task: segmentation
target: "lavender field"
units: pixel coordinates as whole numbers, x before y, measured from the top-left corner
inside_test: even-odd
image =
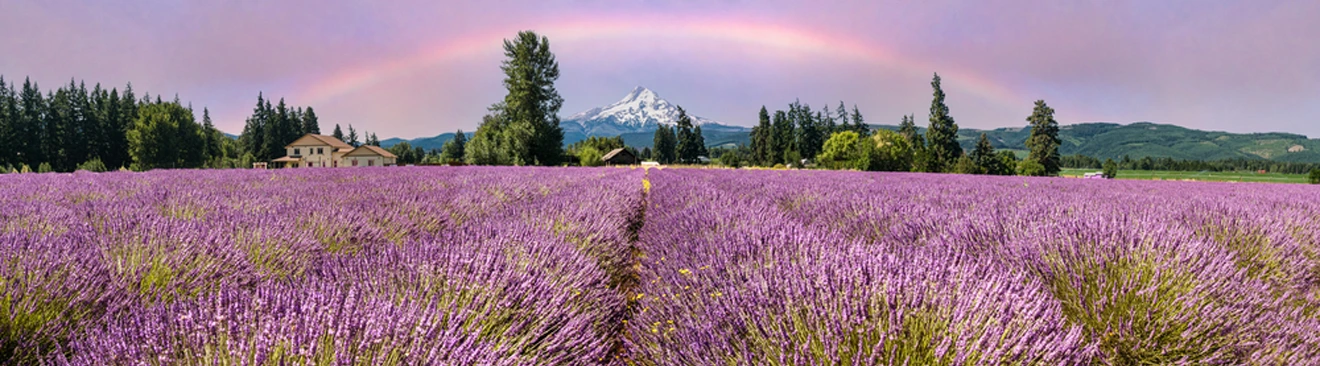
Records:
[[[9,364],[138,365],[744,365],[959,365],[1320,364],[1320,193],[1308,186],[1124,181],[859,172],[442,167],[344,169],[185,171],[0,175],[0,359]]]

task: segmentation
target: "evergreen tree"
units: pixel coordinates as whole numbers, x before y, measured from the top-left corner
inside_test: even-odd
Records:
[[[644,160],[648,160],[652,159],[652,151],[650,147],[644,147],[639,156],[639,158]]]
[[[131,83],[126,86],[124,92],[116,97],[115,91],[112,90],[109,102],[114,111],[114,117],[108,119],[113,121],[106,128],[107,133],[113,135],[108,138],[112,143],[109,149],[111,156],[102,158],[109,169],[125,168],[132,162],[128,152],[128,145],[126,133],[138,116],[138,107],[136,98]]]
[[[312,107],[308,106],[302,116],[302,134],[321,134],[319,126],[319,121]]]
[[[443,162],[463,161],[465,156],[466,137],[462,130],[458,130],[452,139],[446,142],[442,145],[440,157]]]
[[[843,101],[840,102],[836,110],[836,113],[838,120],[837,122],[842,130],[854,130],[854,126],[852,126],[849,119],[847,110]]]
[[[345,137],[345,136],[340,127],[338,124],[336,124],[332,134],[332,136],[341,141],[343,141]]]
[[[259,160],[268,160],[263,149],[265,137],[265,114],[264,107],[265,103],[263,93],[259,93],[258,100],[256,106],[253,110],[253,114],[246,120],[244,128],[240,135],[239,140],[240,150],[245,154],[250,154],[255,158]]]
[[[43,138],[42,128],[45,117],[46,103],[39,90],[37,85],[26,78],[20,96],[20,111],[15,135],[17,139],[12,141],[16,146],[19,163],[31,166],[36,166],[47,160],[42,144]]]
[[[67,91],[64,87],[47,93],[47,114],[43,120],[42,127],[41,147],[46,158],[42,161],[51,165],[52,169],[59,169],[59,171],[65,171],[68,164],[66,160],[67,154],[64,150],[68,127],[71,122],[72,112]]]
[[[697,148],[697,157],[708,157],[709,152],[706,145],[703,133],[702,134],[701,126],[698,125],[693,128],[693,137],[695,140],[695,145]]]
[[[678,140],[673,130],[668,125],[660,124],[657,129],[654,136],[653,143],[654,149],[653,154],[656,161],[662,164],[669,164],[674,163],[677,159],[678,154],[677,150]]]
[[[759,115],[758,125],[753,128],[751,134],[751,147],[754,163],[758,165],[772,165],[773,158],[774,136],[774,131],[770,121],[770,116],[765,106],[762,106]]]
[[[678,115],[676,126],[677,142],[677,160],[682,163],[689,164],[696,163],[704,147],[699,141],[694,132],[693,124],[690,118],[681,106],[677,107]]]
[[[898,133],[904,137],[910,142],[915,143],[921,137],[914,122],[914,118],[904,114],[899,125]]]
[[[5,81],[3,75],[0,75],[0,141],[6,141],[0,145],[0,173],[8,173],[7,166],[12,166],[15,161],[14,156],[15,137],[13,135],[13,130],[16,124],[17,104],[14,90],[10,84]]]
[[[357,133],[351,124],[349,124],[348,129],[348,136],[347,134],[348,141],[344,141],[348,144],[356,148],[356,147],[360,146],[359,137]]]
[[[368,138],[368,139],[367,145],[370,145],[379,147],[380,145],[380,141],[375,133],[371,133]]]
[[[871,134],[870,127],[865,124],[863,117],[856,105],[854,106],[852,114],[852,118],[853,126],[856,132],[862,137],[866,137]]]
[[[563,159],[563,132],[559,125],[558,112],[564,101],[555,88],[554,83],[559,76],[559,69],[547,38],[530,31],[522,31],[512,40],[504,40],[505,60],[500,67],[505,74],[504,85],[508,92],[502,101],[491,106],[493,124],[483,123],[473,136],[474,146],[497,148],[490,157],[507,156],[501,163],[520,165],[558,165]]]
[[[823,145],[825,137],[821,132],[816,123],[815,117],[809,107],[801,105],[800,103],[795,101],[790,107],[789,116],[793,121],[796,126],[796,150],[800,157],[805,159],[814,160]]]
[[[1037,100],[1032,113],[1027,119],[1031,128],[1031,132],[1025,144],[1029,151],[1027,159],[1040,163],[1044,168],[1045,175],[1053,176],[1058,174],[1060,170],[1060,155],[1058,151],[1060,144],[1058,136],[1059,129],[1058,124],[1053,118],[1054,110],[1048,106],[1044,100]]]
[[[969,155],[972,161],[980,170],[986,174],[993,174],[998,175],[999,171],[998,161],[993,148],[986,134],[982,133],[974,149]]]
[[[774,154],[772,164],[782,163],[789,164],[797,163],[795,161],[787,160],[788,155],[796,155],[796,153],[789,153],[795,150],[795,128],[793,123],[789,118],[788,114],[781,110],[775,112],[772,123],[773,129],[773,147],[771,150]]]
[[[828,106],[822,107],[820,112],[817,112],[817,119],[821,124],[821,129],[824,136],[830,136],[834,133],[840,131],[831,111]]]
[[[219,141],[213,140],[213,134],[218,132],[214,126],[209,115],[209,109],[204,106],[201,129],[202,133],[201,148],[204,161],[208,161],[216,157],[221,155],[219,149]]]
[[[930,161],[929,169],[934,172],[945,172],[950,171],[957,159],[963,155],[963,151],[957,140],[958,125],[949,114],[949,109],[945,103],[945,94],[941,88],[941,79],[936,73],[931,84],[934,91],[930,109],[929,124],[926,135],[926,150],[929,155]]]

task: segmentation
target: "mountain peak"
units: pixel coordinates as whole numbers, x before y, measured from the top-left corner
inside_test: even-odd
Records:
[[[653,130],[660,124],[672,125],[678,120],[678,106],[662,98],[655,92],[642,86],[637,86],[620,100],[607,106],[595,108],[573,115],[564,121],[579,124],[587,131],[595,131],[605,134],[620,131],[638,131]],[[690,115],[695,125],[705,124],[712,121]]]
[[[624,97],[621,101],[629,101],[641,99],[662,100],[657,94],[650,90],[642,86],[636,86],[629,94]]]

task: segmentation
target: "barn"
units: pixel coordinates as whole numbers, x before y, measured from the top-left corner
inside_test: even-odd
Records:
[[[601,159],[608,165],[632,165],[638,163],[638,159],[632,152],[625,148],[617,148],[604,155]]]

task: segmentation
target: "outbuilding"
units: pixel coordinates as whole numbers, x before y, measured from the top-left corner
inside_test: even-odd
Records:
[[[638,163],[638,159],[632,152],[625,148],[617,148],[604,155],[601,159],[608,165],[632,165]]]

